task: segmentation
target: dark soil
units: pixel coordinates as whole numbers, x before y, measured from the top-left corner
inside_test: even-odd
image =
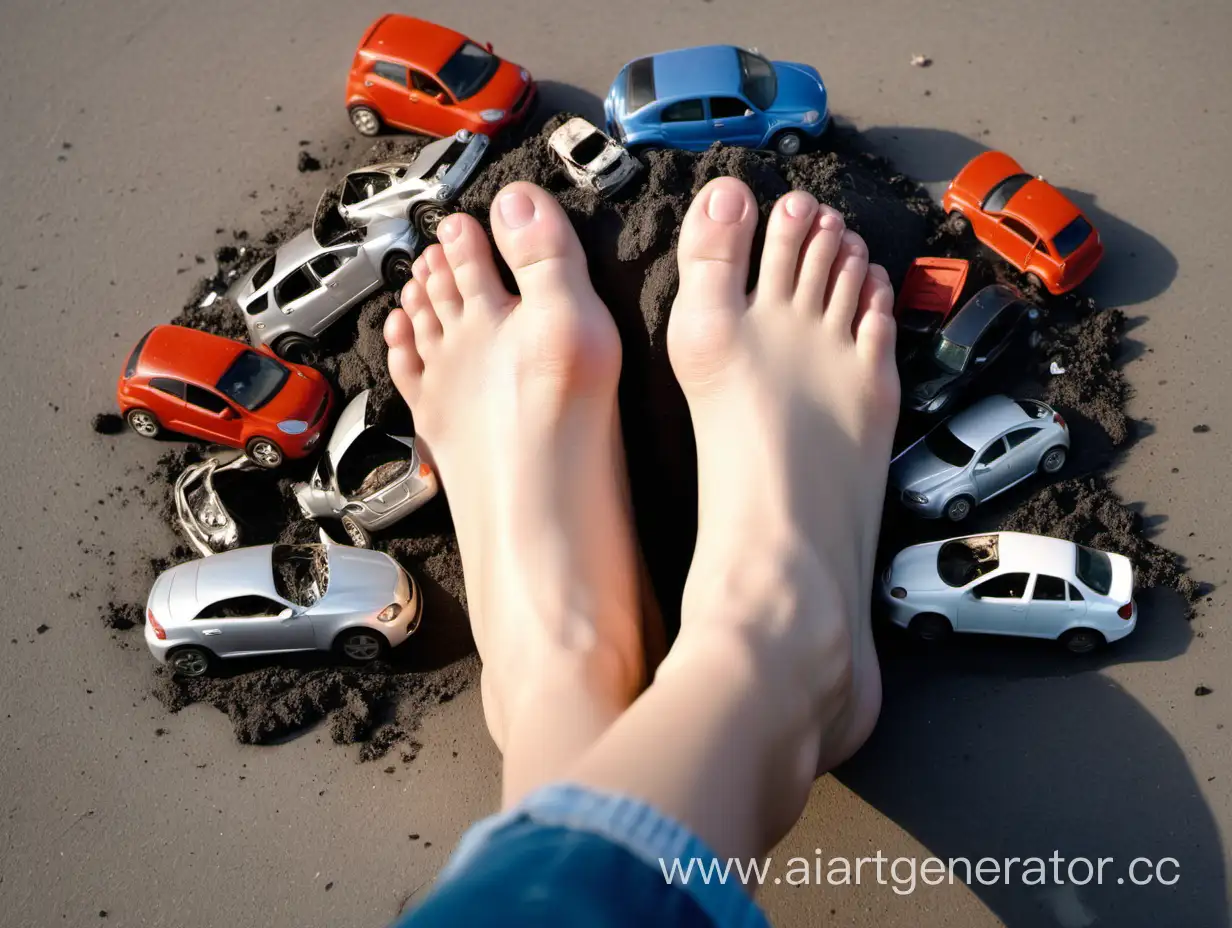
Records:
[[[96,434],[107,435],[119,434],[124,428],[124,419],[116,413],[97,413],[92,417],[91,427]]]
[[[680,222],[693,195],[708,179],[728,173],[750,184],[764,220],[775,200],[789,189],[805,189],[841,210],[897,284],[913,256],[929,254],[968,257],[972,262],[967,294],[996,279],[1024,286],[1013,271],[949,228],[924,191],[882,159],[862,151],[859,135],[836,126],[827,140],[832,150],[785,159],[766,153],[717,146],[702,154],[671,151],[649,153],[647,170],[613,202],[574,187],[545,144],[559,116],[520,144],[494,151],[459,203],[486,226],[491,199],[502,186],[516,179],[535,181],[558,197],[582,240],[595,288],[612,312],[625,344],[620,399],[638,532],[669,632],[675,626],[696,530],[695,450],[687,408],[665,356],[665,327],[677,286],[675,247]],[[425,596],[423,627],[388,663],[361,670],[331,666],[326,658],[266,666],[230,665],[214,678],[186,681],[156,670],[157,693],[172,711],[194,702],[207,702],[227,713],[241,742],[265,743],[327,718],[332,739],[340,743],[363,742],[362,758],[380,756],[397,745],[409,761],[417,749],[413,734],[421,714],[477,679],[460,560],[445,500],[439,499],[373,541],[418,578]],[[1074,448],[1061,482],[1047,487],[1033,480],[979,509],[964,532],[1015,529],[1059,536],[1128,555],[1135,562],[1140,586],[1170,586],[1192,604],[1200,592],[1175,556],[1144,538],[1141,518],[1123,504],[1100,473],[1133,436],[1124,409],[1129,387],[1117,366],[1124,319],[1119,310],[1100,308],[1076,296],[1056,298],[1031,293],[1044,310],[1038,348],[1009,351],[975,391],[1033,396],[1059,406],[1071,426]],[[387,375],[381,326],[396,296],[376,295],[325,335],[316,363],[348,398],[370,388],[380,418],[405,435],[408,416]],[[232,280],[310,222],[325,236],[337,229],[331,191],[312,215],[293,205],[275,211],[283,218],[266,232],[217,249],[217,273],[198,282],[176,322],[244,340],[246,332],[234,306],[222,294]],[[301,518],[290,485],[309,476],[313,464],[300,461],[277,472],[226,474],[217,484],[227,506],[240,518],[245,544],[318,541],[318,525]],[[901,545],[958,534],[948,523],[915,521],[890,503],[882,528],[882,557],[892,555]],[[379,161],[411,158],[423,139],[384,138],[365,151],[356,146],[347,163],[330,162],[334,187],[344,170]],[[186,462],[200,458],[200,449],[193,446],[163,455],[150,477],[164,517],[170,517],[170,488]],[[113,604],[104,614],[112,628],[142,621],[143,606]],[[193,555],[182,546],[142,569],[144,577]],[[905,416],[897,444],[913,441],[928,425],[918,417]],[[1052,360],[1066,371],[1057,377],[1047,373]]]

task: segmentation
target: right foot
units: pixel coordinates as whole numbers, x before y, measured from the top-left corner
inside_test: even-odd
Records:
[[[560,774],[629,705],[640,687],[642,674],[637,563],[628,507],[617,406],[620,342],[613,320],[592,289],[580,243],[555,199],[537,187],[517,182],[498,194],[491,211],[493,235],[519,286],[520,298],[505,291],[483,229],[473,218],[456,213],[442,222],[435,244],[414,263],[414,276],[385,325],[391,375],[442,478],[459,539],[474,637],[483,662],[482,696],[489,729],[505,756],[505,802]]]
[[[679,245],[680,284],[667,332],[668,354],[689,405],[698,445],[699,529],[694,559],[685,590],[681,634],[661,673],[682,648],[697,647],[726,625],[750,645],[752,678],[764,694],[768,726],[784,725],[782,744],[803,745],[790,766],[808,779],[849,757],[869,735],[879,712],[882,687],[869,623],[873,564],[899,397],[891,285],[884,269],[868,262],[868,250],[859,235],[845,230],[842,215],[799,190],[780,198],[769,219],[756,292],[747,295],[750,253],[758,216],[749,188],[732,178],[718,178],[698,193],[682,226]]]

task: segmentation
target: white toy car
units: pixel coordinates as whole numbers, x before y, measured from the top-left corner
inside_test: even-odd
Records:
[[[993,634],[1055,639],[1073,653],[1082,654],[1129,635],[1136,627],[1137,609],[1133,599],[1134,575],[1132,563],[1122,555],[1102,552],[1060,539],[1016,532],[1000,532],[916,545],[900,551],[882,576],[881,597],[889,607],[891,620],[923,641],[935,641],[955,632]]]
[[[603,195],[610,195],[625,185],[638,172],[640,165],[625,148],[585,119],[574,116],[553,132],[549,139],[549,145],[562,161],[577,186],[592,189]]]

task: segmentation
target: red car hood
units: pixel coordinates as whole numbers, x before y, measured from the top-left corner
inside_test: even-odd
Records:
[[[1004,153],[996,151],[987,151],[973,158],[958,174],[953,181],[953,187],[959,190],[976,203],[981,203],[992,187],[1009,176],[1026,172],[1014,159]]]
[[[477,93],[460,102],[467,110],[478,113],[486,109],[502,109],[509,113],[518,99],[526,85],[521,76],[522,68],[518,65],[502,59],[496,72],[484,87]]]
[[[268,403],[257,410],[256,415],[275,424],[288,419],[296,419],[311,423],[316,419],[324,397],[329,388],[323,377],[313,370],[287,363],[291,373],[282,388]]]

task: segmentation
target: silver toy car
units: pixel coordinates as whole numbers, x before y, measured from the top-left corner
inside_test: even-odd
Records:
[[[296,362],[312,349],[314,339],[366,296],[384,286],[397,289],[409,280],[418,237],[407,219],[379,218],[364,228],[346,231],[322,244],[310,228],[281,245],[276,254],[239,279],[231,292],[255,346],[269,345],[277,355]]]
[[[332,651],[355,664],[373,661],[401,643],[420,626],[422,603],[414,580],[387,554],[335,545],[276,544],[241,548],[171,567],[157,577],[147,600],[145,640],[153,657],[185,677],[203,676],[217,659],[313,650]]]
[[[438,223],[450,212],[448,208],[462,192],[477,168],[489,144],[487,136],[460,129],[455,135],[434,141],[424,146],[412,162],[391,162],[365,166],[347,174],[340,187],[338,212],[349,225],[362,225],[379,218],[409,218],[424,240],[435,240]]]
[[[339,416],[320,462],[310,482],[295,484],[294,491],[301,508],[308,517],[316,519],[339,519],[347,537],[355,547],[366,548],[372,546],[369,532],[380,530],[414,512],[435,496],[438,490],[437,476],[430,466],[420,458],[413,437],[388,434],[373,423],[370,416],[369,391],[365,391],[351,400]]]
[[[215,475],[252,469],[257,466],[240,450],[212,456],[185,468],[176,481],[173,494],[178,525],[193,548],[203,557],[237,547],[240,539],[239,525],[223,503],[214,485]]]
[[[604,195],[615,193],[639,172],[640,165],[625,148],[585,119],[574,116],[553,132],[549,139],[549,145],[561,160],[575,183],[580,187],[593,189]]]
[[[1071,442],[1064,418],[1044,403],[998,395],[985,398],[937,426],[891,461],[889,481],[907,508],[925,518],[947,518],[956,522],[965,518],[974,506],[997,495],[1039,471],[1053,475],[1063,468]]]

